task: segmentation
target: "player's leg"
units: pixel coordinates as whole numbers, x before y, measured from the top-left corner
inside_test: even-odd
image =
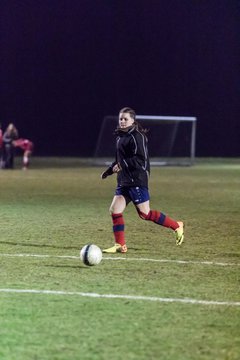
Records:
[[[29,165],[29,160],[31,153],[31,151],[27,150],[25,152],[24,150],[23,159],[23,168],[24,170],[28,169]]]
[[[139,204],[135,204],[136,208],[141,219],[151,221],[157,224],[165,227],[170,228],[175,231],[176,237],[176,245],[181,245],[184,239],[184,226],[182,222],[173,220],[173,219],[161,212],[156,210],[151,210],[149,200],[147,201]]]
[[[5,158],[4,160],[5,164],[5,169],[9,169],[13,168],[13,152],[12,145],[10,144],[5,144],[4,148]]]
[[[127,248],[125,240],[124,222],[123,213],[124,210],[127,204],[126,198],[122,195],[115,195],[112,202],[109,210],[112,218],[113,228],[113,232],[115,240],[115,242],[114,246],[107,249],[104,249],[103,252],[108,253],[114,253],[118,252],[125,253],[127,252]]]
[[[113,198],[112,202],[110,206],[109,211],[111,215],[117,213],[123,213],[126,207],[126,200],[124,196],[122,195],[115,195]]]

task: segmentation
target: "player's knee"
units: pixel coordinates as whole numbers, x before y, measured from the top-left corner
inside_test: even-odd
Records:
[[[109,211],[110,216],[111,216],[117,213],[121,213],[121,212],[117,210],[114,206],[110,206]]]
[[[137,210],[138,214],[140,218],[144,220],[148,220],[149,216],[149,213],[147,214],[143,212],[138,209]]]

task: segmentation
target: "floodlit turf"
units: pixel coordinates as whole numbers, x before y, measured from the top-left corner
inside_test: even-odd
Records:
[[[168,167],[152,168],[150,183],[152,209],[161,210],[176,219],[186,223],[186,241],[181,247],[176,247],[174,234],[169,230],[139,218],[131,204],[125,211],[126,235],[129,250],[127,254],[105,255],[100,265],[89,268],[80,262],[79,251],[86,243],[94,243],[103,248],[113,244],[111,219],[108,210],[115,186],[114,176],[102,181],[100,175],[104,168],[88,166],[88,162],[71,159],[33,159],[30,171],[12,170],[0,171],[0,265],[0,360],[156,360],[238,360],[240,356],[240,246],[239,239],[240,193],[240,161],[207,159],[200,161],[194,167]]]

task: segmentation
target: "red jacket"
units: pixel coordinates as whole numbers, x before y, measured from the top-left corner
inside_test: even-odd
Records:
[[[33,144],[30,140],[26,139],[18,138],[20,139],[15,140],[14,142],[14,146],[17,147],[18,147],[25,151],[33,151],[34,144],[33,146]]]

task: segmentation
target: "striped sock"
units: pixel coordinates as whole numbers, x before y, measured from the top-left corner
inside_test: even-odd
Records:
[[[121,246],[125,245],[125,240],[124,225],[124,221],[122,213],[117,213],[119,214],[112,214],[113,229],[114,239],[115,237],[115,242],[121,245]]]
[[[179,224],[174,220],[162,213],[158,211],[154,210],[150,210],[148,214],[147,215],[138,210],[139,215],[142,219],[152,221],[157,224],[165,227],[170,228],[173,230],[176,230],[179,226]]]

